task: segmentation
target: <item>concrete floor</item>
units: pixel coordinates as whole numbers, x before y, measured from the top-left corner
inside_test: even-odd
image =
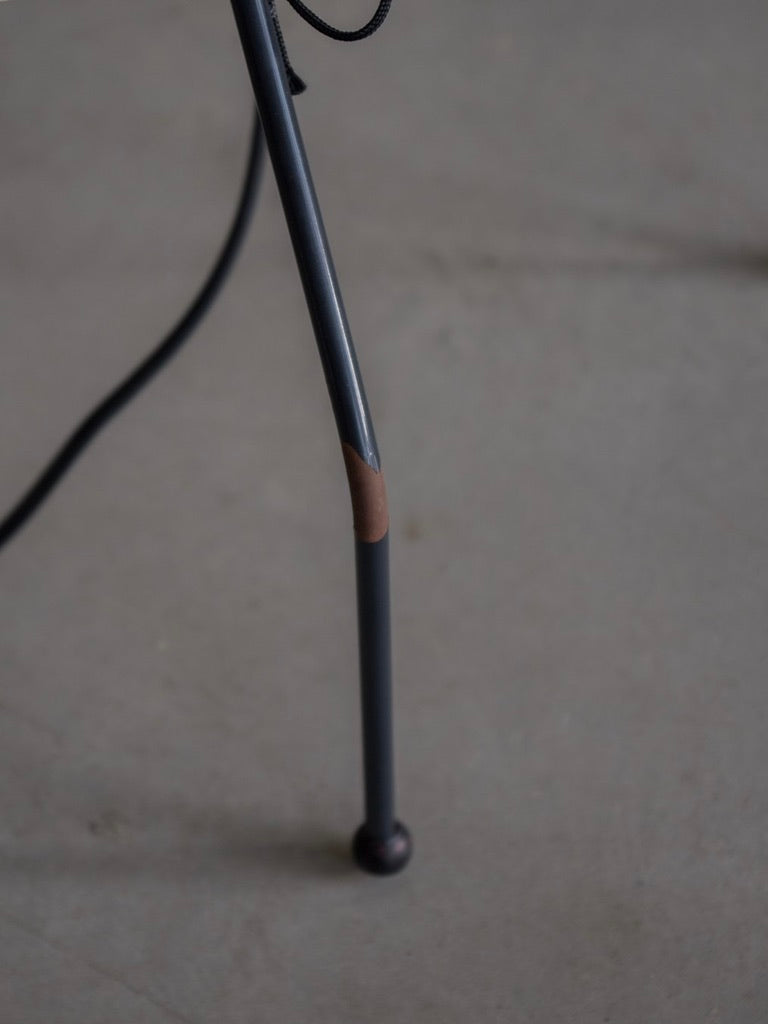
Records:
[[[0,1019],[6,1024],[340,1024],[560,1024],[757,1024],[768,1019],[768,686],[768,533],[766,467],[768,444],[768,9],[764,2],[708,0],[448,3],[399,1],[380,36],[352,48],[321,39],[282,5],[293,62],[312,87],[297,103],[375,416],[392,501],[400,811],[418,842],[413,866],[397,879],[373,880],[350,868],[345,846],[361,815],[351,519],[332,418],[271,174],[233,282],[188,351],[95,445],[48,506],[3,555],[0,577]],[[2,372],[0,501],[6,507],[82,413],[147,350],[192,294],[224,233],[240,177],[251,103],[229,6],[194,0],[84,0],[76,4],[0,3],[0,176]],[[326,0],[321,10],[350,26],[373,5]]]

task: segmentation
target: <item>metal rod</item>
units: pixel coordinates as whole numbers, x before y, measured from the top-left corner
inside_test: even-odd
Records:
[[[358,364],[296,117],[268,0],[231,0],[240,37],[289,229],[344,454],[354,513],[355,526],[366,820],[354,836],[353,853],[360,867],[377,874],[391,874],[403,868],[411,856],[409,831],[394,818],[394,798],[389,601],[388,510],[378,450]]]
[[[392,834],[394,826],[394,787],[392,722],[388,534],[373,544],[356,539],[356,557],[360,667],[361,678],[367,682],[362,688],[362,712],[365,789],[366,825],[371,835],[385,838]]]
[[[344,307],[303,145],[267,0],[231,0],[295,254],[341,439],[353,445],[365,462],[378,471],[379,467],[378,450]]]

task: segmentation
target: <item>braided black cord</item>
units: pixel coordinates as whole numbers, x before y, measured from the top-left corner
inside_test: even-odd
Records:
[[[283,34],[277,12],[275,0],[269,0],[269,8],[288,81],[291,95],[298,95],[302,93],[306,90],[306,85],[293,68],[289,59]]]
[[[323,20],[300,0],[287,0],[296,12],[314,28],[326,36],[339,41],[353,42],[365,39],[379,29],[389,13],[391,5],[391,0],[380,0],[378,7],[371,19],[360,29],[348,31],[338,29]]]
[[[252,135],[240,198],[228,235],[214,265],[196,297],[176,325],[159,345],[115,388],[85,418],[65,442],[34,483],[0,523],[0,548],[28,522],[97,433],[137,394],[184,345],[213,303],[229,274],[246,232],[257,194],[264,148],[260,120],[256,111],[254,118]]]

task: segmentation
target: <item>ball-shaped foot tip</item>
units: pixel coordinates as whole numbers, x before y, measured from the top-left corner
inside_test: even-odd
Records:
[[[371,835],[367,830],[366,825],[362,825],[356,832],[353,842],[353,855],[358,866],[365,871],[378,875],[390,875],[399,872],[406,866],[412,855],[412,840],[408,829],[399,822],[395,822],[394,831],[390,837],[383,839]]]

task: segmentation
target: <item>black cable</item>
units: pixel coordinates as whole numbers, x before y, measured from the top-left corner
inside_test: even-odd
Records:
[[[259,184],[264,148],[260,119],[255,111],[245,174],[237,207],[228,235],[217,259],[196,297],[169,334],[114,390],[109,393],[77,427],[30,488],[0,523],[0,548],[28,522],[97,433],[137,394],[182,347],[208,311],[229,275],[251,219]]]
[[[381,0],[373,16],[364,26],[356,30],[347,31],[338,29],[323,20],[300,0],[289,0],[290,4],[298,14],[319,32],[336,40],[350,42],[358,41],[366,38],[378,30],[388,15],[392,0]]]
[[[371,35],[380,28],[390,11],[391,0],[381,0],[374,14],[366,24],[357,30],[344,30],[338,29],[326,22],[300,0],[289,0],[290,4],[300,16],[319,32],[335,40],[349,42],[360,41]],[[277,11],[276,0],[268,0],[269,9],[282,58],[291,94],[296,96],[306,91],[306,85],[295,71],[289,58]]]
[[[288,55],[285,41],[278,15],[276,5],[276,0],[268,0],[269,4],[269,9],[285,70],[291,95],[299,95],[307,89],[306,85],[293,68]]]

